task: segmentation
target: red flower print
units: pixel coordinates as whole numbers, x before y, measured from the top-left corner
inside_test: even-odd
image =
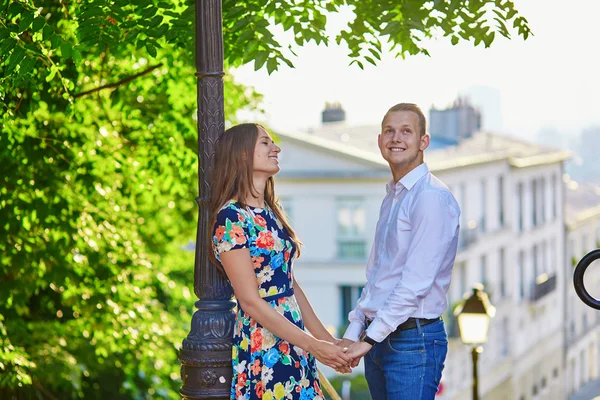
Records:
[[[262,398],[264,393],[264,386],[262,381],[261,381],[256,384],[255,391],[258,398]]]
[[[257,329],[257,331],[252,335],[251,340],[251,352],[255,352],[261,350],[262,348],[262,344],[263,338],[261,330]]]
[[[297,393],[301,392],[301,388],[302,390],[301,386],[296,386],[296,388],[295,389]]]
[[[245,217],[240,213],[238,213],[238,219],[240,222],[244,222],[245,221]]]
[[[284,303],[285,303],[286,299],[287,298],[283,297],[279,299],[278,300],[278,304],[280,305]]]
[[[238,378],[237,385],[243,387],[244,387],[247,379],[247,374],[245,373],[240,373],[238,376]]]
[[[264,228],[266,228],[266,221],[262,216],[258,215],[257,214],[254,218],[255,223]]]
[[[252,261],[254,268],[254,269],[258,269],[262,267],[262,262],[264,261],[264,257],[260,257],[254,256],[252,257]]]
[[[288,262],[290,257],[290,253],[289,251],[285,251],[284,254],[284,258],[285,262]]]
[[[295,363],[295,368],[299,368],[300,366],[300,364],[297,360]]]
[[[238,244],[242,244],[246,243],[246,238],[243,230],[240,226],[236,225],[232,225],[231,231],[231,235],[235,240],[237,245]]]
[[[256,242],[258,247],[260,248],[264,248],[270,250],[272,250],[274,246],[274,239],[271,232],[269,231],[262,231],[264,232],[260,232],[259,236]]]
[[[224,226],[220,226],[216,228],[215,236],[217,237],[218,241],[221,241],[223,239],[225,232],[225,228]]]
[[[254,375],[256,375],[260,373],[262,367],[259,359],[256,359],[254,363],[250,367],[250,369]]]
[[[279,346],[279,350],[283,353],[287,355],[291,354],[290,353],[290,348],[288,343],[282,342]]]
[[[323,394],[319,384],[317,380],[315,380],[314,383],[314,387],[315,391],[319,396],[323,397]]]

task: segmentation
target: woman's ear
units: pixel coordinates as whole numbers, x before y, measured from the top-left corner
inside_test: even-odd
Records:
[[[247,154],[244,150],[241,154],[241,157],[242,161],[246,161],[247,159]]]

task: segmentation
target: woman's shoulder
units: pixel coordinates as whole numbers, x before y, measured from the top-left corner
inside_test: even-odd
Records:
[[[232,217],[235,217],[235,220],[243,221],[247,216],[247,211],[237,201],[232,199],[226,202],[219,210],[217,214],[217,220],[228,219],[232,219]]]

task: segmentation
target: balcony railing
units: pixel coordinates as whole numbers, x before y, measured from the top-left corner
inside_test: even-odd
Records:
[[[551,293],[556,289],[557,280],[555,274],[549,276],[544,273],[537,277],[536,282],[532,286],[531,297],[531,301],[536,301],[547,295]]]

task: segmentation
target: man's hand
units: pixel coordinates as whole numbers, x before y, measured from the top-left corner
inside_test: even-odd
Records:
[[[343,338],[338,340],[334,343],[339,347],[344,348],[348,348],[353,344],[356,342],[346,338]]]
[[[352,368],[356,367],[359,363],[361,358],[365,356],[371,349],[373,347],[371,344],[364,342],[356,342],[350,346],[346,354],[353,359],[352,364],[351,363]]]

